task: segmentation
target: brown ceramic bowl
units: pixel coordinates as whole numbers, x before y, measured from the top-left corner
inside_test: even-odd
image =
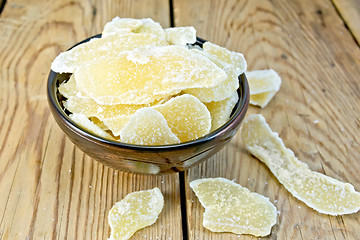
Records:
[[[184,143],[159,146],[151,146],[133,145],[104,139],[90,133],[76,124],[69,118],[68,113],[64,108],[62,104],[64,97],[58,92],[58,88],[61,83],[69,79],[70,74],[61,74],[51,71],[48,78],[47,90],[48,102],[52,113],[57,123],[73,143],[89,156],[108,166],[119,170],[151,174],[178,172],[183,171],[198,164],[204,160],[209,158],[225,146],[235,134],[239,128],[242,121],[245,116],[249,102],[249,88],[245,74],[239,75],[239,80],[240,86],[238,90],[239,100],[234,108],[231,116],[228,122],[218,129],[198,139]],[[195,44],[201,46],[205,41],[199,38]],[[77,45],[90,40],[91,37],[77,44]],[[99,37],[102,35],[97,35],[93,37]]]

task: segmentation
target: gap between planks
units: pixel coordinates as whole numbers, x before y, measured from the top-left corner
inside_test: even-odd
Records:
[[[0,0],[0,17],[1,15],[1,14],[5,6],[7,0]]]
[[[358,39],[356,33],[353,32],[352,25],[358,24],[356,23],[351,23],[349,19],[349,21],[347,21],[345,16],[343,15],[347,14],[342,11],[342,10],[337,4],[334,0],[330,0],[330,1],[334,8],[336,12],[340,18],[343,22],[345,27],[348,31],[359,48],[360,46],[360,39]],[[356,19],[353,20],[356,21]]]

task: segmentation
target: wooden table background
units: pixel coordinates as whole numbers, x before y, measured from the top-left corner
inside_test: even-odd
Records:
[[[360,191],[360,78],[360,0],[354,0],[243,0],[239,1],[173,0],[32,0],[1,0],[0,22],[0,240],[27,239],[107,239],[110,231],[107,221],[107,214],[113,204],[130,192],[159,186],[165,197],[165,206],[157,222],[153,225],[137,232],[132,239],[212,239],[254,239],[248,235],[239,236],[226,233],[212,233],[202,227],[203,209],[189,187],[189,182],[194,179],[220,176],[232,179],[251,190],[269,197],[281,212],[271,234],[263,239],[360,239],[360,213],[335,217],[319,214],[291,196],[279,183],[264,165],[244,151],[239,134],[218,154],[202,164],[182,174],[154,176],[126,173],[108,168],[86,156],[67,139],[55,122],[49,111],[46,98],[46,82],[52,60],[61,51],[65,50],[80,40],[101,32],[103,25],[115,16],[139,18],[150,17],[159,22],[164,27],[193,25],[197,30],[198,36],[244,54],[248,62],[248,70],[273,68],[282,76],[283,83],[279,92],[265,109],[250,106],[249,113],[261,113],[300,159],[309,164],[312,169],[352,184]]]

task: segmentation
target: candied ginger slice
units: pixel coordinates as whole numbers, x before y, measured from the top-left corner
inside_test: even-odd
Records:
[[[124,127],[120,132],[120,137],[122,142],[127,143],[141,145],[162,145],[179,143],[180,141],[176,135],[172,133],[163,115],[159,112],[151,108],[146,107],[138,110],[135,113]]]
[[[85,63],[75,71],[75,79],[80,90],[86,93],[98,103],[111,105],[120,104],[146,104],[178,93],[182,90],[187,88],[204,87],[212,87],[218,85],[227,78],[227,74],[210,60],[203,56],[194,53],[190,50],[183,46],[172,45],[162,47],[147,49],[141,49],[125,52],[116,58],[104,58],[98,59]],[[137,62],[137,54],[142,56]]]
[[[270,91],[268,92],[260,93],[258,94],[250,95],[250,104],[260,106],[262,108],[264,108],[270,101],[276,93],[278,91]]]
[[[247,63],[243,55],[243,54],[237,52],[231,51],[223,47],[221,47],[213,43],[209,42],[204,42],[203,47],[204,51],[211,54],[216,56],[218,60],[223,62],[234,69],[235,73],[237,76],[245,72],[247,68]]]
[[[105,24],[102,34],[102,37],[104,37],[108,36],[112,34],[124,33],[131,32],[135,30],[140,27],[143,23],[140,19],[124,18],[115,17],[113,20]]]
[[[275,207],[269,200],[269,199],[257,193],[251,192],[246,188],[234,182],[224,178],[209,178],[205,179],[198,179],[190,182],[190,186],[195,193],[205,210],[203,217],[203,226],[213,232],[230,232],[238,234],[249,234],[257,236],[265,236],[270,234],[272,226],[276,223],[277,212]]]
[[[151,225],[155,223],[164,206],[164,198],[159,188],[157,187],[153,189],[135,192],[129,194],[123,199],[115,204],[111,209],[108,216],[108,220],[111,230],[111,234],[109,240],[126,240],[130,238],[137,231],[141,229]]]
[[[193,27],[172,27],[174,28],[170,28],[164,29],[164,30],[166,34],[166,39],[170,44],[177,45],[181,45],[192,44],[196,42],[196,29]]]
[[[232,96],[224,100],[216,102],[205,103],[211,115],[212,121],[211,126],[211,130],[209,131],[213,131],[217,129],[227,122],[229,119],[231,114],[234,107],[238,101],[238,96],[237,92],[234,92]]]
[[[252,71],[245,72],[248,80],[250,91],[250,104],[257,105],[263,108],[267,105],[277,92],[279,91],[281,83],[281,79],[279,75],[272,69],[268,69],[264,70],[260,70]]]
[[[154,21],[150,18],[143,18],[145,19],[141,19],[142,23],[140,27],[134,30],[134,32],[139,33],[146,33],[151,34],[158,37],[158,38],[162,40],[166,40],[166,34],[164,30],[159,23],[158,23]]]
[[[248,80],[249,84],[250,92],[251,95],[268,92],[275,91],[277,92],[280,88],[281,83],[281,79],[277,72],[272,69],[264,69],[266,70],[262,70],[248,71],[246,72],[246,76]]]
[[[208,58],[212,61],[219,67],[223,69],[227,74],[227,79],[218,85],[214,87],[208,88],[195,88],[185,89],[184,92],[195,96],[201,101],[206,103],[214,101],[218,102],[230,97],[233,93],[235,91],[239,88],[239,80],[232,66],[226,65],[228,64],[220,60],[214,55],[208,53],[197,49],[192,49],[193,52],[203,55]]]
[[[125,34],[115,34],[102,38],[94,38],[87,42],[79,45],[67,51],[60,53],[54,60],[51,65],[51,69],[56,72],[62,73],[65,72],[72,73],[84,63],[86,63],[94,59],[105,57],[111,58],[115,57],[125,50],[132,50],[139,47],[150,46],[164,46],[169,44],[165,40],[161,40],[156,36],[151,34],[145,33],[129,33]]]
[[[73,74],[72,74],[67,82],[63,82],[62,85],[61,83],[58,89],[61,95],[62,94],[64,97],[69,98],[75,96],[79,93],[79,89],[78,88]]]
[[[241,134],[245,146],[249,152],[266,164],[279,181],[292,195],[307,205],[320,213],[332,215],[341,215],[354,213],[360,211],[360,193],[356,191],[351,184],[345,183],[309,169],[308,165],[298,160],[291,149],[286,148],[282,140],[277,133],[273,132],[261,114],[253,114],[248,117],[243,124],[243,128]]]
[[[114,140],[114,138],[109,134],[93,122],[88,119],[84,114],[74,113],[69,116],[71,120],[89,132],[93,134],[109,140]]]
[[[173,98],[163,104],[154,106],[152,108],[160,112],[165,118],[172,132],[178,137],[181,142],[184,142],[196,139],[205,135],[210,132],[211,124],[211,117],[209,112],[205,105],[192,95],[185,94],[180,96]]]

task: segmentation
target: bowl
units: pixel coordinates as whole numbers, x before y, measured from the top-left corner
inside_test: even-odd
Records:
[[[141,173],[151,174],[168,173],[184,171],[194,166],[211,157],[228,143],[236,133],[239,128],[241,123],[245,116],[249,102],[249,88],[245,74],[239,76],[239,88],[237,91],[240,98],[234,108],[230,118],[223,126],[212,132],[198,139],[182,143],[176,144],[157,146],[152,146],[134,145],[108,140],[92,134],[75,123],[69,118],[67,110],[65,110],[62,104],[64,97],[58,92],[58,88],[61,83],[69,79],[70,74],[60,74],[50,70],[47,86],[47,92],[48,102],[53,116],[60,127],[71,141],[86,154],[105,165],[118,170]],[[84,40],[73,46],[74,47],[88,41],[92,38],[102,36],[100,34]],[[195,44],[201,47],[205,41],[199,38]]]

